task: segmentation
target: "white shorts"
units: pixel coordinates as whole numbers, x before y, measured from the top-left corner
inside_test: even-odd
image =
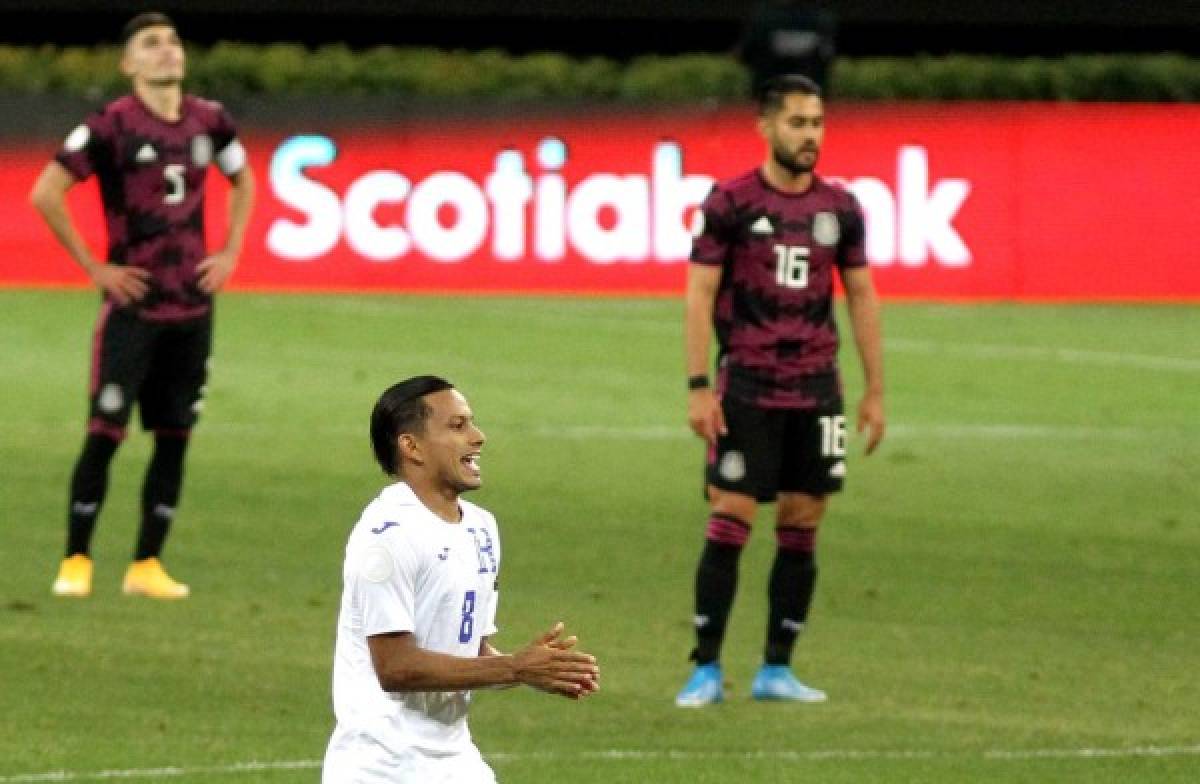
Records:
[[[496,777],[473,744],[459,753],[431,755],[413,749],[398,753],[387,752],[376,743],[369,747],[329,749],[324,760],[321,784],[496,784]]]

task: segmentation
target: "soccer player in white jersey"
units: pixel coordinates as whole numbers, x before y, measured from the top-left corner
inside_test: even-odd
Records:
[[[395,784],[399,782],[490,784],[496,778],[472,742],[466,721],[471,689],[522,684],[577,700],[597,690],[599,673],[594,656],[573,649],[577,641],[558,624],[513,655],[502,654],[488,641],[495,633],[500,542],[494,516],[459,496],[481,486],[480,455],[485,439],[464,396],[447,381],[433,376],[418,376],[393,385],[380,396],[371,416],[371,438],[376,459],[387,475],[398,479],[367,506],[349,538],[343,572],[344,582],[333,669],[333,700],[337,723],[324,760],[322,784]]]

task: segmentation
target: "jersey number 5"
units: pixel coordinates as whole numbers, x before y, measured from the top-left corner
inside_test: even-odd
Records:
[[[164,166],[163,175],[166,182],[166,192],[163,199],[164,204],[171,205],[179,204],[184,200],[186,189],[185,178],[185,165],[172,163]]]
[[[776,244],[773,248],[777,258],[776,279],[778,285],[789,288],[803,289],[807,287],[809,262],[809,248],[804,246],[791,246]]]

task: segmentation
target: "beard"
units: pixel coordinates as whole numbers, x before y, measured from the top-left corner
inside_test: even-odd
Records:
[[[812,163],[803,163],[797,160],[797,156],[788,154],[780,148],[772,148],[772,155],[776,163],[794,176],[811,173],[815,168],[819,152],[818,148],[808,147],[801,148],[800,152],[812,152],[814,155]]]
[[[476,477],[469,475],[463,475],[453,469],[442,472],[440,478],[444,486],[452,490],[456,495],[460,495],[470,491],[479,489],[482,485],[482,477]]]

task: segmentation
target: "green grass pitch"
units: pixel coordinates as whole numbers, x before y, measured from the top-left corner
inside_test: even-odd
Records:
[[[603,665],[602,692],[579,704],[523,690],[477,694],[471,727],[502,782],[1195,782],[1200,778],[1200,310],[1192,307],[886,304],[889,435],[879,455],[864,459],[854,443],[846,492],[833,502],[820,540],[821,576],[809,630],[797,649],[798,674],[831,694],[825,706],[761,705],[747,698],[763,637],[766,574],[774,548],[766,509],[748,548],[724,659],[729,686],[726,704],[697,712],[675,709],[671,699],[688,672],[692,577],[706,513],[699,495],[701,447],[685,430],[680,301],[228,295],[219,304],[213,376],[166,562],[194,591],[186,603],[152,603],[120,596],[120,577],[133,545],[147,437],[134,430],[114,464],[109,499],[97,530],[95,595],[87,601],[55,600],[48,591],[63,547],[66,480],[81,440],[94,293],[7,290],[0,300],[0,784],[38,781],[313,782],[330,728],[330,662],[345,534],[382,482],[371,461],[365,428],[370,405],[386,384],[418,372],[442,373],[467,393],[489,438],[483,457],[485,487],[472,498],[497,513],[504,538],[499,646],[511,649],[561,618]],[[861,386],[853,351],[844,353],[849,400]]]

